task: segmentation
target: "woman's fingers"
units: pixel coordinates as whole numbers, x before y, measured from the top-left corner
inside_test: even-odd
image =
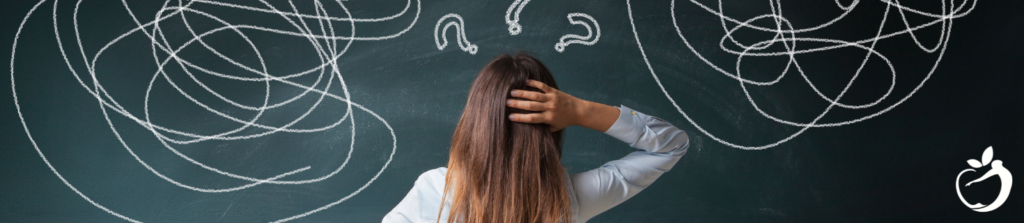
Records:
[[[532,111],[542,111],[546,110],[544,104],[540,102],[509,99],[507,101],[507,105],[510,107],[515,108]]]
[[[525,90],[512,90],[511,92],[511,96],[516,97],[522,98],[530,100],[537,101],[541,102],[548,101],[548,97],[546,94],[538,92]]]
[[[529,80],[527,84],[529,86],[537,88],[546,93],[550,93],[555,89],[553,89],[542,82],[534,80]]]
[[[526,114],[518,113],[508,115],[511,121],[523,123],[546,123],[554,126],[558,123],[550,123],[558,119],[560,113],[564,113],[563,109],[560,105],[564,94],[560,93],[555,89],[539,81],[533,80],[529,80],[527,85],[541,90],[544,93],[524,90],[513,90],[510,96],[526,99],[522,100],[509,99],[507,103],[509,107],[532,111],[539,111],[543,113],[530,113]],[[551,129],[554,131],[561,128],[561,127]]]
[[[509,117],[510,120],[515,122],[528,123],[544,123],[546,119],[543,113],[536,113],[522,114],[516,113],[514,114],[510,114]]]

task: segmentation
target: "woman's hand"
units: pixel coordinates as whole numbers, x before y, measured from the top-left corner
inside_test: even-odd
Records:
[[[536,111],[540,113],[529,113],[525,114],[519,113],[510,115],[510,120],[525,123],[544,123],[550,125],[552,131],[557,131],[572,125],[579,125],[603,132],[607,130],[617,120],[620,109],[610,106],[580,99],[550,87],[540,81],[529,80],[528,85],[539,89],[544,93],[524,90],[512,90],[511,96],[530,100],[521,100],[509,99],[507,103],[509,107],[532,111]]]

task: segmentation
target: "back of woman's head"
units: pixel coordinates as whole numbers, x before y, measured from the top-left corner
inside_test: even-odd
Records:
[[[552,75],[540,61],[525,54],[518,54],[514,56],[501,55],[484,67],[473,82],[464,111],[453,135],[445,187],[445,195],[449,195],[452,203],[448,222],[568,222],[570,203],[564,180],[565,174],[560,163],[562,130],[552,132],[549,125],[512,122],[507,117],[512,113],[528,113],[532,112],[506,107],[512,89],[540,91],[527,85],[528,79],[536,80],[557,89]]]

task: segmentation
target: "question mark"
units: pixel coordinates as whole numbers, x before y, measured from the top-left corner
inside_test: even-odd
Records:
[[[505,18],[506,24],[510,25],[508,29],[511,35],[516,35],[522,32],[522,26],[518,23],[519,19],[519,15],[523,8],[530,0],[516,0],[511,4],[506,13]],[[513,11],[515,12],[514,17],[512,15]]]
[[[574,34],[569,34],[563,35],[555,45],[555,50],[559,52],[564,52],[566,46],[570,44],[580,44],[589,46],[595,44],[599,40],[600,34],[600,27],[594,18],[587,14],[581,13],[569,13],[567,17],[571,24],[584,26],[588,33],[586,36],[582,36]],[[591,29],[591,26],[584,21],[578,18],[584,18],[590,21],[594,26],[594,30]]]
[[[477,52],[478,48],[476,45],[472,44],[466,39],[465,32],[465,26],[462,17],[454,13],[450,13],[440,18],[436,25],[434,32],[435,42],[439,50],[443,49],[447,46],[448,42],[445,35],[449,27],[454,26],[456,31],[456,41],[461,49],[473,55]],[[454,18],[458,21],[450,21],[441,29],[441,24],[448,18]],[[440,29],[442,34],[438,35],[439,28]]]

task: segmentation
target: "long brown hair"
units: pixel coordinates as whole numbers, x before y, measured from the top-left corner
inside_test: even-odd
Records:
[[[520,53],[513,57],[506,54],[498,56],[481,70],[471,87],[466,106],[453,135],[442,203],[442,207],[448,194],[452,194],[448,222],[481,223],[501,222],[510,223],[539,222],[570,222],[570,199],[566,189],[565,173],[560,162],[562,130],[552,132],[549,125],[511,122],[507,117],[512,113],[532,113],[528,111],[506,107],[512,89],[540,91],[527,85],[528,79],[537,80],[557,89],[553,76],[539,60]]]

